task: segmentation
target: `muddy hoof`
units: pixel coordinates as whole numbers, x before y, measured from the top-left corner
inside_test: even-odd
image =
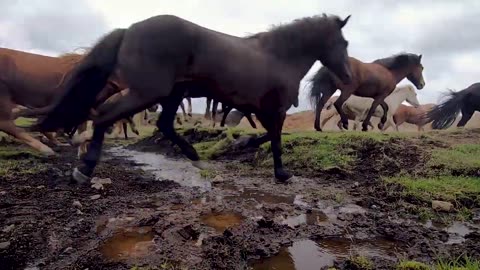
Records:
[[[78,168],[75,168],[72,173],[72,177],[76,182],[80,184],[89,183],[91,179],[80,171]]]
[[[209,169],[209,167],[207,163],[203,161],[197,160],[199,161],[193,161],[191,162],[193,166],[202,170]]]
[[[348,130],[348,123],[343,123],[342,125],[345,130]]]
[[[362,126],[362,131],[364,132],[368,131],[368,126]]]
[[[322,132],[322,129],[319,127],[315,127],[315,130],[319,132]]]
[[[384,124],[380,123],[378,125],[378,129],[381,130],[383,130]]]
[[[275,178],[276,178],[278,182],[285,183],[293,177],[293,174],[290,173],[282,169],[280,169],[275,171]]]

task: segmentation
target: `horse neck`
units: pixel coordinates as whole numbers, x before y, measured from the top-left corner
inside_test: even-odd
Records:
[[[403,90],[398,90],[389,95],[385,100],[390,110],[394,113],[401,103],[407,99],[407,91]]]
[[[403,68],[393,69],[389,69],[390,73],[391,72],[395,79],[395,83],[397,84],[405,78],[407,77],[410,72],[410,71],[409,67],[401,67]]]

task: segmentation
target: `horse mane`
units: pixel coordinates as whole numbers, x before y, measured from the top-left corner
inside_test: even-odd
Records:
[[[66,66],[68,66],[67,67],[61,78],[59,82],[55,87],[56,88],[60,87],[65,81],[66,78],[68,74],[72,71],[73,67],[79,63],[86,56],[90,50],[90,48],[86,47],[78,47],[71,52],[65,53],[62,54],[57,57],[60,61],[60,63]]]
[[[397,54],[396,54],[389,57],[378,59],[373,62],[374,63],[381,65],[388,69],[393,70],[404,67],[411,64],[417,64],[421,63],[419,58],[416,54],[410,53],[402,52]]]
[[[279,54],[284,54],[288,51],[303,50],[306,44],[319,40],[319,33],[323,33],[326,32],[333,27],[338,27],[338,22],[342,20],[337,15],[329,15],[323,14],[314,16],[301,18],[288,23],[273,25],[266,31],[253,34],[246,37],[247,38],[257,38],[262,40],[268,48]]]

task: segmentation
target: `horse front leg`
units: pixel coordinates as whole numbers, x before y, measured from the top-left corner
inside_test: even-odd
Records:
[[[187,115],[184,104],[183,103],[183,99],[180,103],[180,105],[179,105],[182,111],[184,120],[186,122],[188,122]]]
[[[293,175],[285,170],[283,166],[282,158],[281,157],[282,153],[281,140],[281,133],[284,121],[286,116],[286,112],[275,114],[257,114],[257,117],[260,121],[267,131],[267,134],[270,139],[271,145],[271,149],[273,157],[274,165],[274,174],[276,179],[281,182],[285,182],[289,180]]]
[[[214,129],[216,125],[216,117],[218,106],[218,101],[214,100],[213,99],[212,110],[212,125]]]
[[[383,114],[381,118],[381,120],[378,125],[378,127],[380,130],[384,130],[383,128],[385,123],[386,123],[388,117],[389,117],[388,113],[389,109],[388,105],[386,104],[384,100],[380,100],[382,101],[378,104],[382,107],[384,113]],[[393,122],[393,115],[392,117],[391,115],[392,119],[391,121]]]
[[[334,105],[336,109],[339,114],[341,119],[340,120],[344,129],[348,130],[348,117],[345,113],[342,108],[344,103],[351,95],[351,93],[347,93],[346,91],[343,91],[340,96],[335,102]]]
[[[204,117],[206,120],[210,120],[211,119],[211,115],[210,111],[212,100],[211,98],[207,98],[206,103],[206,108],[205,112]]]
[[[222,103],[222,113],[223,113],[220,125],[222,127],[226,126],[225,125],[226,119],[228,115],[233,108],[233,107],[226,106],[226,105]]]
[[[380,104],[381,100],[379,97],[372,102],[372,105],[369,110],[366,117],[365,118],[362,124],[362,131],[368,131],[368,126],[370,122],[371,118],[379,104]],[[380,129],[380,125],[379,123],[379,127]],[[383,125],[382,126],[383,128]]]

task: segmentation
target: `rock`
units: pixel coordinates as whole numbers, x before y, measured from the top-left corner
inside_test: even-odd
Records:
[[[74,200],[72,204],[74,207],[81,208],[84,206],[79,202],[81,201],[76,200],[75,201]]]
[[[73,247],[67,247],[64,251],[65,254],[69,254],[73,252],[74,251]]]
[[[43,185],[38,186],[36,188],[38,189],[42,189],[46,187]]]
[[[360,186],[359,182],[354,182],[353,187],[359,187]]]
[[[450,212],[451,211],[455,208],[454,207],[452,203],[443,201],[433,200],[432,203],[432,209],[438,211]]]
[[[94,184],[98,184],[96,183],[104,185],[112,184],[112,180],[109,178],[102,178],[94,177],[93,179],[92,177],[91,183]]]
[[[102,196],[98,194],[90,196],[91,201],[92,200],[96,200],[100,198]]]
[[[9,248],[10,244],[10,242],[8,241],[4,242],[0,242],[0,250],[4,250]]]
[[[220,175],[216,175],[212,180],[212,182],[224,182],[224,178]]]
[[[79,215],[83,215],[84,213],[79,209],[78,208],[76,213]]]
[[[99,183],[94,183],[96,184],[92,184],[91,187],[92,188],[98,190],[103,190],[104,188],[103,184]]]
[[[4,195],[8,192],[5,191],[0,191],[0,195]]]
[[[15,227],[15,226],[16,225],[12,224],[8,226],[7,226],[2,230],[4,233],[8,233],[12,231]]]

